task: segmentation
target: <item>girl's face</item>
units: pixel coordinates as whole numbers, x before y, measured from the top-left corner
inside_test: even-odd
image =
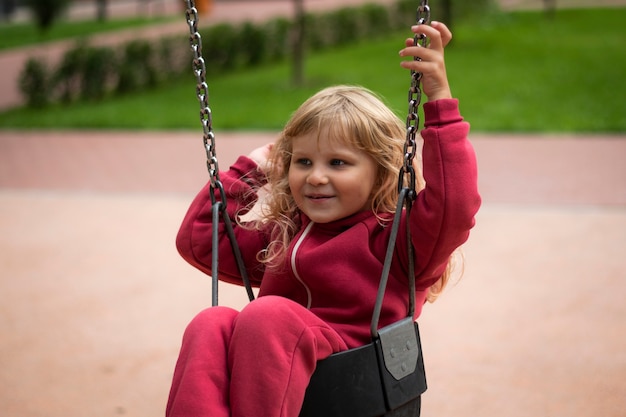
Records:
[[[368,154],[347,144],[340,141],[329,139],[327,135],[318,135],[316,131],[296,138],[292,142],[292,156],[288,174],[289,186],[294,199],[299,209],[313,221],[319,223],[327,223],[347,217],[357,212],[370,208],[372,192],[376,179],[377,165],[374,159]]]

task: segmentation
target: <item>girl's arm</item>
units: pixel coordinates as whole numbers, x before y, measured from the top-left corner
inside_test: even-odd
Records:
[[[422,153],[423,171],[426,187],[417,196],[410,219],[416,260],[415,269],[419,288],[427,288],[436,282],[443,273],[454,250],[466,241],[475,222],[474,217],[480,205],[480,198],[477,188],[477,166],[474,151],[468,139],[469,124],[463,121],[458,108],[458,101],[452,98],[446,72],[444,49],[452,38],[452,34],[443,23],[433,21],[431,25],[418,25],[411,28],[416,35],[426,35],[430,40],[430,45],[426,48],[414,45],[413,39],[407,39],[400,55],[404,57],[417,57],[421,60],[402,61],[401,66],[422,73],[422,89],[430,101],[424,104],[425,127],[421,134],[424,140]]]
[[[481,202],[477,185],[477,165],[474,150],[467,137],[469,130],[469,124],[463,121],[458,108],[458,101],[454,99],[443,99],[424,104],[425,127],[421,134],[424,140],[423,152],[423,171],[426,187],[418,195],[413,207],[410,220],[416,261],[415,268],[419,288],[427,288],[436,282],[443,273],[453,251],[466,241],[475,222],[474,217],[478,210]]]
[[[237,216],[244,214],[257,200],[256,190],[265,184],[266,180],[264,174],[258,169],[258,165],[250,158],[241,156],[228,171],[220,172],[220,177],[225,193],[227,201],[227,212],[233,224],[236,238],[241,250],[251,283],[256,286],[260,285],[264,267],[256,259],[256,255],[266,244],[263,234],[255,230],[249,230],[238,226],[235,220]],[[212,204],[209,190],[211,185],[207,183],[193,201],[184,218],[176,239],[176,245],[179,252],[186,261],[207,274],[211,275],[212,247]],[[220,215],[219,232],[219,275],[221,280],[237,284],[243,283],[232,252],[230,242],[224,229],[224,224]],[[215,194],[217,202],[221,200],[220,192],[216,189]]]

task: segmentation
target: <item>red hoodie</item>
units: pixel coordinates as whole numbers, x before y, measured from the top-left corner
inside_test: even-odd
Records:
[[[369,328],[391,227],[390,221],[383,228],[372,211],[363,211],[343,219],[325,224],[313,223],[302,214],[302,228],[291,242],[282,268],[267,268],[257,260],[257,254],[268,245],[269,234],[235,226],[235,232],[252,284],[260,287],[259,296],[277,295],[289,298],[307,307],[341,334],[349,348],[369,343],[371,339]],[[427,187],[419,193],[411,211],[410,222],[415,259],[416,291],[416,319],[419,315],[429,287],[442,275],[452,252],[466,241],[475,222],[474,217],[480,205],[480,198],[477,189],[477,166],[474,151],[467,137],[469,126],[460,116],[457,99],[446,99],[424,104],[425,118],[423,157],[423,172]],[[177,237],[177,249],[188,262],[207,274],[211,275],[211,201],[207,184],[191,204]],[[227,196],[227,211],[231,217],[257,198],[252,190],[263,184],[264,177],[252,160],[242,155],[229,170],[219,174]],[[380,319],[380,328],[406,316],[408,306],[407,281],[406,235],[399,233]],[[241,280],[225,233],[220,233],[220,280],[241,284]]]

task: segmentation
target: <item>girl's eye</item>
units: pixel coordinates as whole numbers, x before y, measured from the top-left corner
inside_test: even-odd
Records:
[[[296,162],[299,166],[300,165],[308,166],[312,164],[310,159],[304,158],[300,158],[296,160]]]
[[[334,159],[330,161],[330,164],[334,166],[338,166],[346,164],[345,163],[345,161],[338,159]]]

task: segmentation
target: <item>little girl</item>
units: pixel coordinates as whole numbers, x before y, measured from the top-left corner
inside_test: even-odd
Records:
[[[236,223],[235,232],[251,282],[260,288],[258,297],[239,312],[226,307],[212,307],[195,316],[185,332],[167,407],[167,416],[251,417],[298,417],[306,388],[317,362],[334,353],[370,343],[370,322],[398,195],[396,182],[404,159],[405,125],[376,96],[361,87],[338,86],[325,89],[310,98],[294,113],[275,144],[267,145],[239,158],[229,170],[219,174],[228,200],[227,213]],[[460,116],[457,101],[451,98],[442,51],[452,36],[444,24],[413,26],[414,33],[423,33],[432,40],[428,48],[414,46],[411,38],[399,55],[422,58],[402,62],[402,66],[422,73],[423,90],[430,100],[424,105],[425,121],[422,156],[424,185],[419,192],[408,220],[412,234],[416,282],[416,319],[432,288],[441,289],[447,278],[447,269],[452,253],[467,239],[480,203],[475,155],[467,137],[469,126]],[[194,199],[177,236],[177,248],[186,261],[211,275],[211,202],[208,185]],[[405,317],[407,309],[407,278],[406,237],[400,232],[380,319],[380,328]],[[241,277],[231,253],[228,238],[221,234],[220,278],[241,285]],[[243,221],[240,217],[249,211],[263,193],[258,219]]]

